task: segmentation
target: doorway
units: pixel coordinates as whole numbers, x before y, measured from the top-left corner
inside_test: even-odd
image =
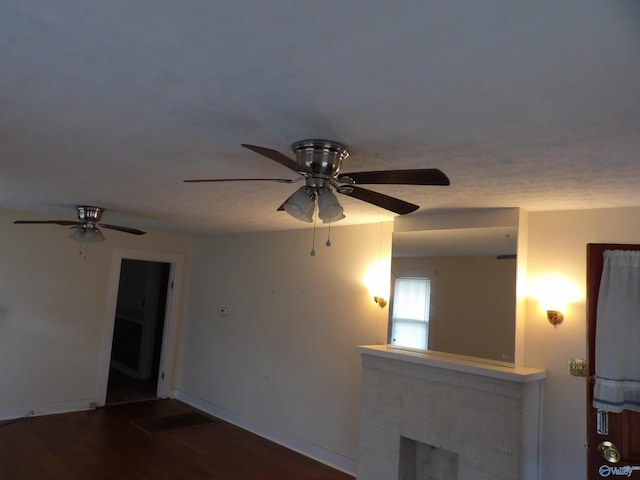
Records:
[[[115,352],[114,360],[132,370],[122,369],[131,377],[134,372],[139,371],[140,357],[138,357],[138,368],[130,357],[135,355],[130,353],[131,348],[119,346],[117,337],[123,336],[127,338],[127,330],[141,330],[134,335],[142,338],[141,329],[128,327],[116,326],[116,317],[123,312],[118,307],[118,298],[121,294],[120,280],[122,267],[129,263],[124,260],[130,260],[162,264],[160,268],[163,272],[160,278],[165,287],[159,290],[157,304],[164,305],[164,322],[162,328],[154,327],[154,334],[148,336],[146,341],[153,345],[153,354],[142,362],[151,374],[155,373],[154,378],[149,383],[155,383],[155,390],[151,387],[153,398],[168,398],[173,394],[174,382],[174,374],[178,329],[181,313],[181,294],[184,265],[184,259],[182,254],[122,249],[114,249],[112,259],[107,294],[96,389],[95,406],[103,406],[107,404],[107,395],[110,373],[112,369],[112,351]],[[145,299],[145,307],[150,301]],[[164,295],[164,304],[160,298]],[[125,361],[121,361],[124,355]]]
[[[126,403],[157,398],[157,387],[164,329],[170,263],[128,259],[123,259],[121,263],[108,382],[106,404]]]
[[[587,418],[587,479],[592,480],[608,477],[622,477],[640,479],[640,413],[626,410],[618,414],[595,409],[593,405],[596,357],[595,353],[598,299],[604,262],[603,255],[606,250],[621,250],[640,251],[640,245],[614,244],[587,244],[587,313],[588,347]]]

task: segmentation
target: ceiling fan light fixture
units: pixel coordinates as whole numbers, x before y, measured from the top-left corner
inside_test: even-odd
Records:
[[[79,242],[86,243],[97,243],[105,240],[105,238],[101,231],[97,228],[93,226],[83,226],[81,227],[75,228],[71,238]]]
[[[300,187],[283,205],[283,209],[292,216],[297,219],[309,223],[313,221],[313,215],[315,210],[314,193],[305,187]]]
[[[344,219],[345,217],[342,206],[340,205],[336,196],[330,189],[326,188],[320,190],[318,194],[318,206],[319,212],[318,214],[319,218],[323,220],[323,223],[332,223]]]

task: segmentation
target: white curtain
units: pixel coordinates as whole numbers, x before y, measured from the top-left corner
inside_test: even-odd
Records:
[[[595,357],[595,383],[593,404],[595,408],[617,413],[626,410],[640,411],[640,251],[606,250],[604,254],[604,263],[598,299]]]

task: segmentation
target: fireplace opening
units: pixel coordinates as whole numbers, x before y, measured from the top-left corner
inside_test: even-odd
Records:
[[[398,480],[458,480],[458,454],[444,449],[435,447],[406,437],[400,437],[400,444],[399,471]]]

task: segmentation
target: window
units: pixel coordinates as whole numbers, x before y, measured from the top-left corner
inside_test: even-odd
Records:
[[[428,346],[428,335],[431,285],[430,279],[426,277],[398,277],[395,281],[390,334],[390,344],[395,345],[426,350]]]

